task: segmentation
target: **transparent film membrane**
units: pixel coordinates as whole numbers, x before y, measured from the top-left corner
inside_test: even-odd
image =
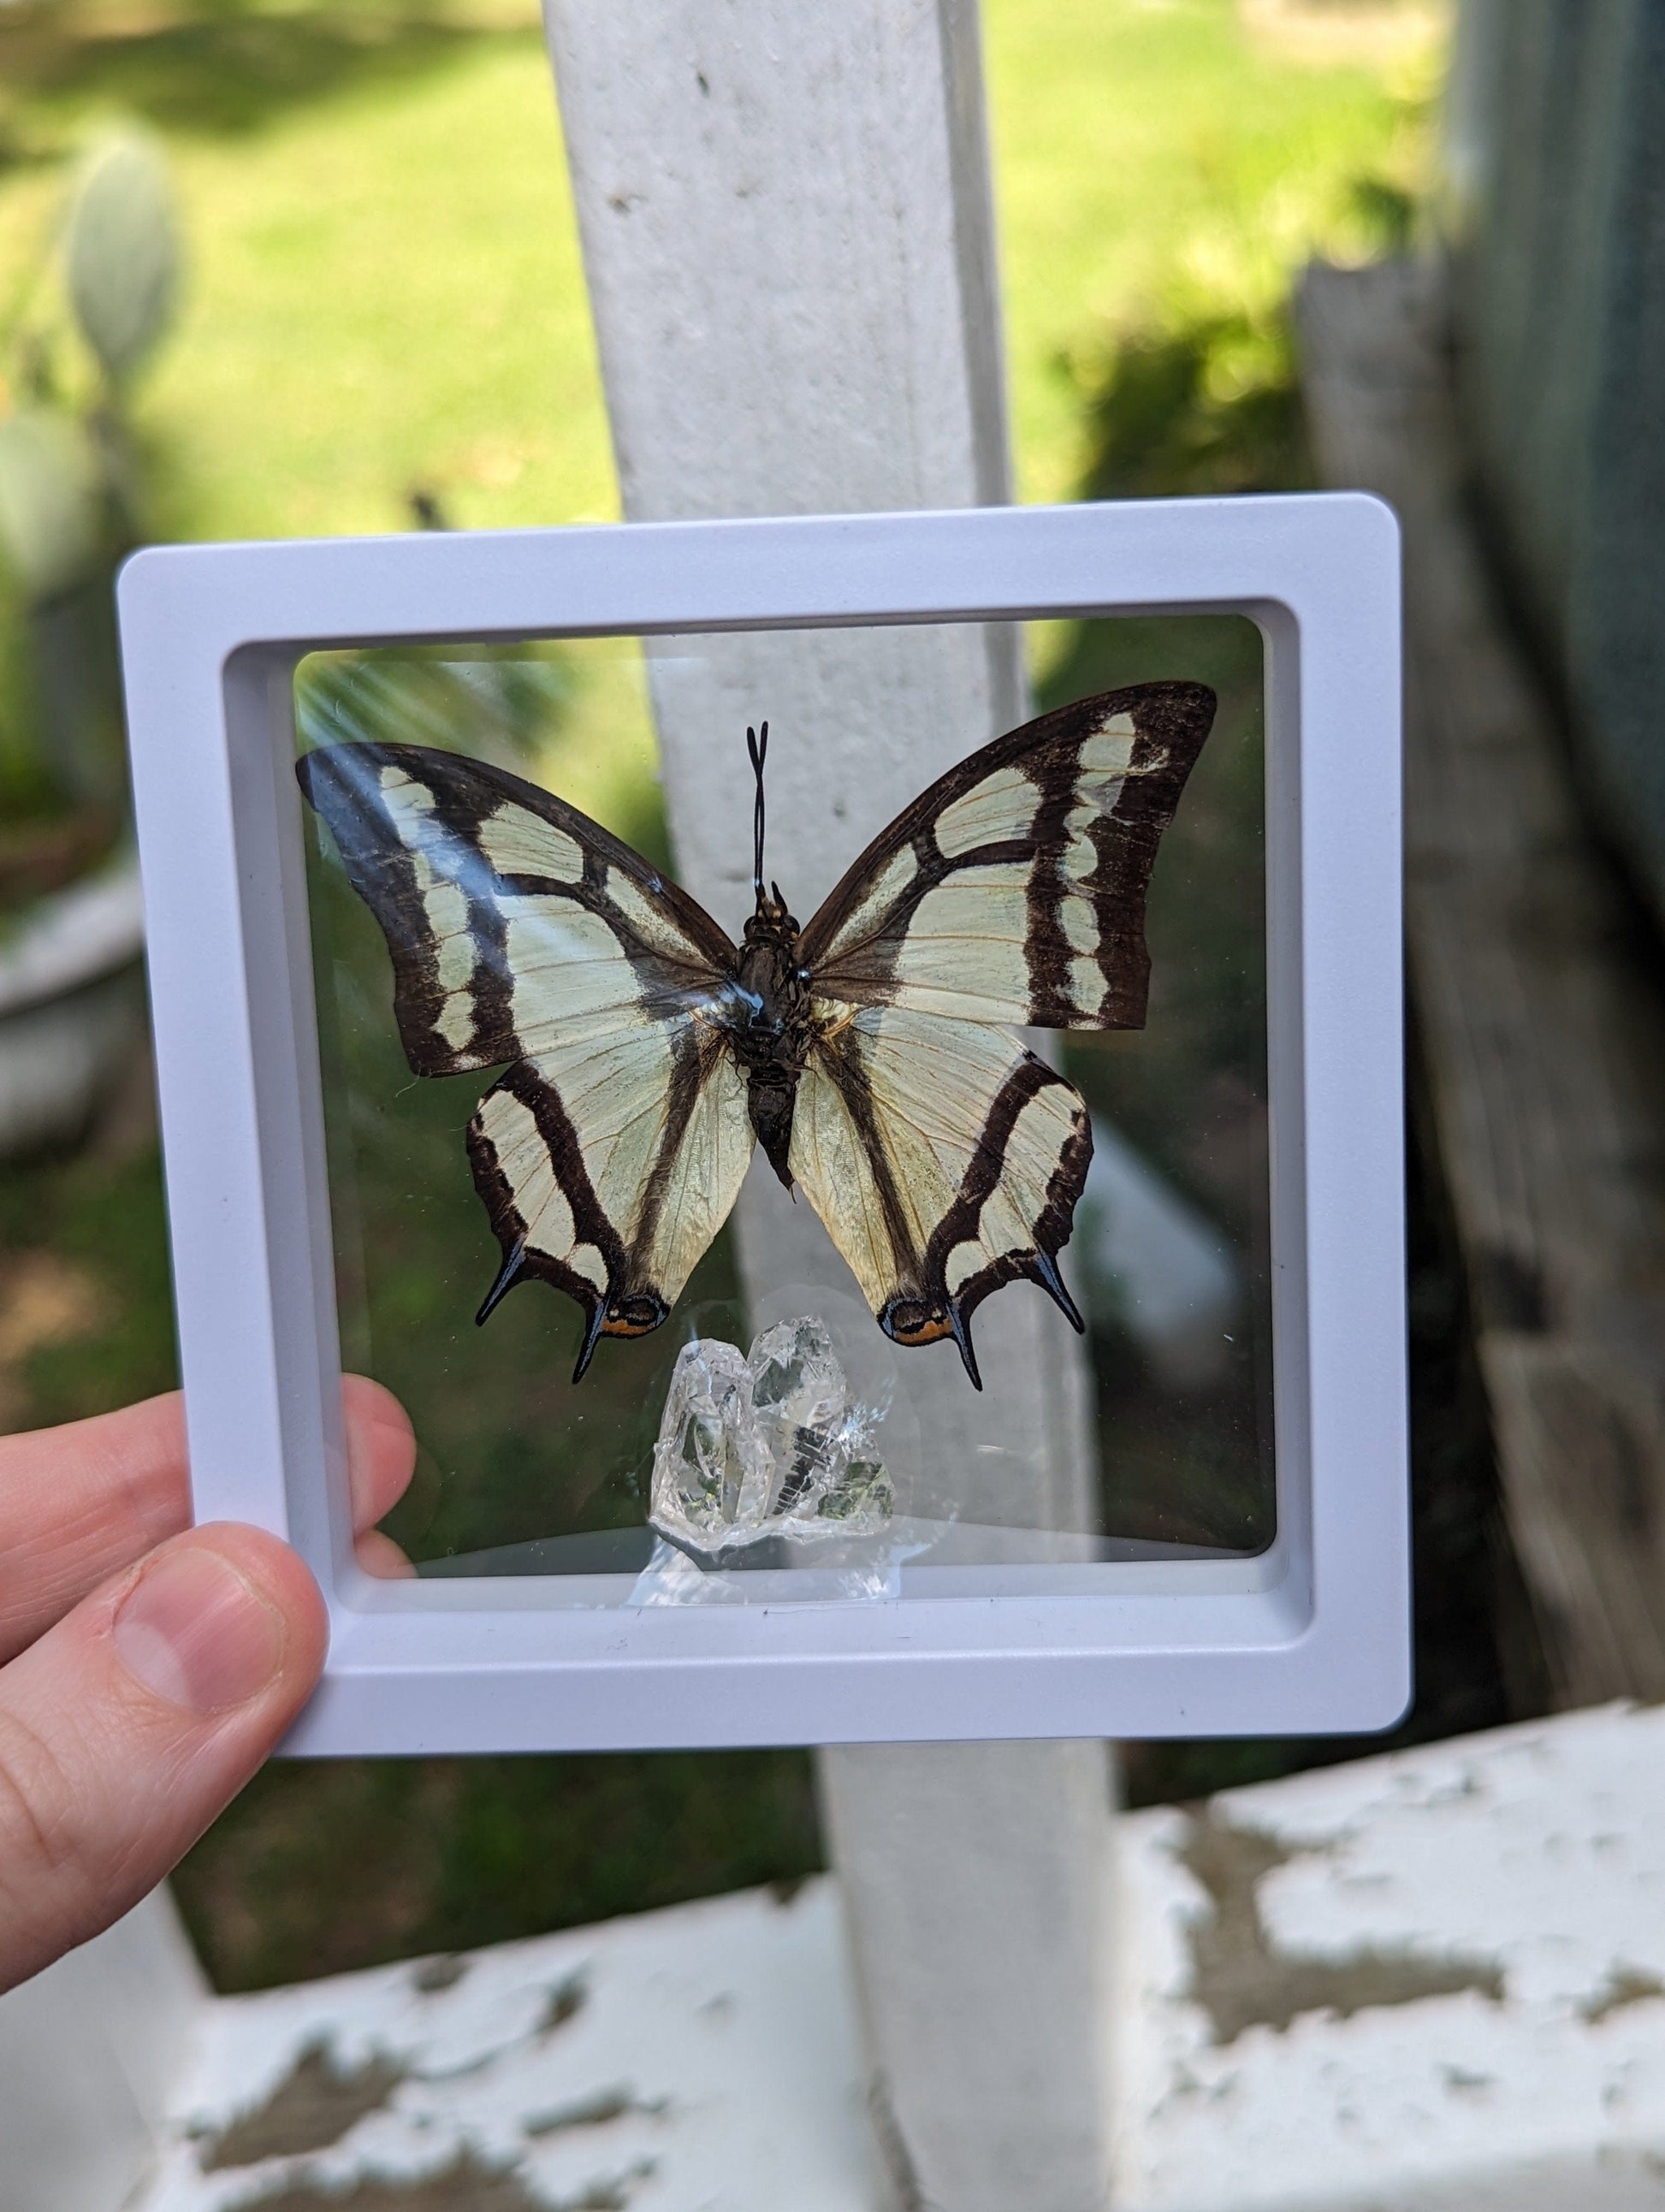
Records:
[[[431,1079],[413,1075],[395,1026],[388,946],[320,820],[303,809],[343,1364],[386,1383],[410,1411],[420,1447],[413,1485],[384,1525],[423,1576],[537,1576],[565,1603],[649,1605],[963,1594],[994,1572],[1004,1588],[1091,1589],[1110,1568],[1252,1558],[1275,1535],[1267,1149],[1265,865],[1261,640],[1246,620],[1182,617],[1034,626],[1031,708],[1001,706],[981,631],[971,626],[387,649],[309,656],[295,680],[300,749],[370,739],[465,753],[556,792],[682,883],[737,942],[750,905],[751,781],[744,726],[770,720],[766,867],[802,924],[872,836],[939,773],[1029,712],[1130,684],[1188,677],[1216,690],[1219,712],[1157,859],[1146,914],[1152,979],[1141,1031],[1033,1033],[1028,1041],[1080,1089],[1091,1112],[1094,1155],[1060,1269],[1089,1327],[1078,1339],[1037,1286],[1019,1280],[984,1300],[973,1321],[984,1390],[973,1391],[951,1341],[908,1349],[887,1340],[802,1193],[789,1197],[757,1154],[735,1208],[659,1328],[635,1340],[602,1339],[582,1382],[572,1381],[584,1320],[574,1302],[544,1283],[519,1283],[478,1327],[473,1318],[503,1259],[471,1172],[465,1130],[501,1067]],[[659,758],[654,718],[684,738]],[[939,702],[921,738],[920,696]]]

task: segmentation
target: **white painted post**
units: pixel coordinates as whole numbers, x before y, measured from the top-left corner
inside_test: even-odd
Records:
[[[596,0],[545,2],[624,505],[631,519],[971,505],[1008,497],[1000,329],[976,18],[970,0],[857,0],[816,9],[793,0],[660,0],[651,10]],[[1103,1746],[1066,1744],[833,1750],[821,1762],[829,1836],[849,1917],[867,2037],[877,2145],[890,2202],[957,2212],[1091,2212],[1108,2195],[1108,1765]],[[969,628],[700,640],[696,658],[657,653],[649,665],[679,872],[732,931],[749,908],[750,816],[742,733],[748,720],[771,720],[769,868],[804,918],[868,837],[938,772],[1024,711],[1018,641],[1008,630]],[[987,1391],[975,1399],[951,1358],[921,1354],[909,1375],[934,1468],[957,1491],[965,1518],[1082,1528],[1091,1525],[1085,1366],[1074,1339],[1041,1296],[1015,1290],[987,1311],[981,1343]],[[741,1260],[750,1284],[851,1285],[812,1213],[755,1173],[739,1209]]]
[[[0,1997],[0,2212],[46,2212],[61,2206],[83,2212],[114,2212],[129,2203],[153,2163],[167,2108],[184,2073],[208,2006],[208,1987],[164,1885],[100,1935]]]

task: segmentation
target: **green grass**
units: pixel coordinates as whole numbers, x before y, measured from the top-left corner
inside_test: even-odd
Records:
[[[1239,314],[1257,329],[1273,322],[1293,271],[1316,250],[1361,258],[1375,247],[1381,222],[1358,198],[1362,181],[1416,185],[1426,156],[1426,104],[1438,58],[1431,54],[1389,73],[1361,66],[1316,70],[1255,44],[1225,0],[986,0],[984,15],[1019,496],[1035,501],[1076,495],[1085,461],[1079,385],[1096,381],[1117,343],[1222,314]],[[1221,364],[1227,386],[1251,364]]]
[[[118,107],[140,113],[163,135],[179,176],[193,268],[184,316],[137,405],[158,534],[216,538],[404,528],[421,491],[456,526],[480,527],[609,518],[617,500],[554,102],[533,9],[380,0],[160,0],[143,15],[94,0],[22,0],[0,15],[0,315],[21,301],[72,385],[86,373],[50,312],[50,289],[23,292],[74,146]],[[984,0],[1018,480],[1024,498],[1279,485],[1303,480],[1282,302],[1291,270],[1314,248],[1362,256],[1401,227],[1425,149],[1430,66],[1312,68],[1246,40],[1230,0]],[[179,1888],[198,1942],[222,1986],[243,1987],[575,1922],[811,1869],[818,1855],[807,1757],[769,1753],[285,1765],[268,1769],[185,1863]],[[0,1301],[3,1404],[14,1425],[63,1419],[164,1386],[172,1376],[159,1177],[151,1155],[42,1163],[0,1174],[0,1265],[52,1251],[91,1287],[70,1323],[31,1335]],[[579,720],[610,742],[563,757],[563,787],[611,818],[654,818],[640,681],[618,664],[575,661],[556,747]],[[1156,1796],[1291,1763],[1291,1748],[1194,1747],[1145,1758],[1135,1786]],[[1049,697],[1133,675],[1105,630],[1043,630],[1037,648]],[[1206,1182],[1207,1101],[1180,1127],[1123,1081],[1111,1103],[1197,1191]],[[428,1468],[405,1516],[440,1548],[455,1540]],[[1242,842],[1243,796],[1228,776],[1210,816],[1215,835]],[[495,1430],[483,1437],[499,1497],[515,1498],[513,1451]],[[530,1294],[502,1352],[543,1359]],[[479,1237],[471,1194],[457,1186],[458,1232]],[[1485,1662],[1453,1629],[1453,1669]],[[1186,955],[1205,967],[1228,953],[1200,940]]]
[[[33,152],[0,182],[0,270],[22,267],[57,187],[52,157],[120,105],[137,110],[163,133],[177,167],[194,268],[185,313],[142,403],[157,456],[158,524],[170,533],[214,538],[401,527],[413,486],[436,491],[453,520],[473,527],[609,517],[617,497],[551,82],[531,9],[520,29],[470,28],[466,14],[418,5],[161,8],[164,28],[145,37],[94,38],[99,13],[60,1],[0,33],[0,79],[11,74],[10,135]],[[1415,183],[1422,155],[1428,74],[1301,66],[1249,40],[1229,0],[987,0],[984,11],[1018,473],[1024,498],[1071,496],[1083,471],[1080,390],[1118,339],[1226,312],[1272,319],[1291,271],[1314,246],[1360,253],[1379,232],[1359,188]],[[20,62],[45,45],[57,21],[54,64]]]
[[[147,1142],[134,1154],[112,1158],[93,1152],[72,1158],[43,1158],[0,1166],[0,1307],[7,1308],[14,1331],[21,1319],[33,1346],[12,1384],[0,1425],[19,1428],[66,1421],[115,1408],[173,1387],[176,1378],[161,1176],[154,1144]],[[70,1309],[85,1322],[33,1330],[15,1310],[16,1285],[27,1281],[27,1259],[49,1252],[78,1287]]]
[[[221,1990],[243,1989],[581,1923],[766,1882],[791,1882],[816,1869],[821,1859],[808,1758],[802,1754],[730,1752],[644,1756],[275,1762],[260,1774],[177,1875],[174,1887],[205,1966]]]
[[[482,38],[441,72],[411,83],[364,85],[275,123],[257,145],[192,143],[179,148],[181,184],[194,219],[197,272],[187,318],[150,394],[151,421],[181,468],[179,516],[203,536],[319,533],[404,527],[413,487],[435,491],[456,526],[491,526],[605,518],[617,507],[611,458],[552,94],[540,40]]]
[[[42,94],[26,110],[36,143],[53,150],[97,125],[116,88],[164,132],[184,204],[192,270],[184,313],[146,388],[139,411],[153,453],[154,518],[161,534],[226,538],[406,527],[412,489],[437,490],[450,520],[468,526],[599,519],[617,511],[611,457],[549,70],[537,29],[434,32],[419,19],[401,35],[347,44],[351,63],[257,116],[191,106],[178,97],[178,80],[195,81],[181,53],[160,41],[125,76],[110,66]],[[17,167],[0,200],[0,258],[19,259],[47,216],[58,179],[48,163]],[[344,10],[301,10],[264,21],[262,52],[301,36]]]

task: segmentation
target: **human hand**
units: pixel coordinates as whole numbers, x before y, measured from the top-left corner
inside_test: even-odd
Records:
[[[182,1400],[176,1394],[61,1428],[0,1437],[0,1991],[112,1923],[161,1880],[268,1756],[316,1685],[327,1641],[324,1605],[310,1572],[292,1549],[268,1534],[229,1522],[191,1528]],[[360,1376],[343,1383],[353,1519],[360,1564],[380,1577],[412,1571],[400,1552],[373,1527],[405,1490],[416,1449],[409,1419],[389,1392]]]

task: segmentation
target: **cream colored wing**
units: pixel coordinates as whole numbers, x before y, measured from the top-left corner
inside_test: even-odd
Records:
[[[409,1063],[418,1074],[447,1075],[536,1057],[575,1023],[674,1017],[708,1002],[737,957],[727,936],[695,901],[611,833],[549,793],[484,763],[430,748],[362,743],[319,749],[296,764],[303,793],[331,830],[349,878],[383,928],[393,963],[395,1013]]]
[[[888,1005],[964,1020],[1058,1028],[1126,1028],[1143,1025],[1150,967],[1144,932],[1145,896],[1156,851],[1214,716],[1215,695],[1197,684],[1174,682],[1139,686],[1076,702],[1006,734],[969,757],[919,797],[862,854],[805,928],[799,951],[819,994],[857,1006]]]
[[[754,1145],[744,1077],[715,1029],[691,1016],[681,1023],[591,1029],[515,1066],[486,1097],[468,1127],[468,1147],[475,1180],[504,1252],[503,1266],[477,1318],[483,1322],[501,1297],[522,1278],[545,1280],[576,1299],[587,1322],[574,1378],[583,1376],[599,1335],[637,1337],[659,1326],[733,1206]]]
[[[303,792],[332,831],[349,879],[381,925],[393,963],[395,1013],[409,1062],[419,1075],[443,1075],[513,1062],[470,1122],[467,1143],[475,1180],[503,1251],[501,1269],[477,1318],[482,1322],[516,1281],[543,1279],[577,1300],[587,1322],[576,1374],[584,1373],[599,1335],[638,1336],[659,1326],[731,1209],[753,1146],[744,1083],[717,1024],[732,1000],[734,947],[700,907],[626,845],[547,792],[461,756],[417,747],[362,744],[319,749],[297,765]]]
[[[975,1023],[950,1021],[899,1006],[854,1009],[817,1000],[817,1012],[825,1024],[798,1088],[789,1165],[858,1280],[880,1325],[896,1342],[912,1346],[953,1337],[974,1384],[980,1388],[969,1322],[978,1303],[1003,1284],[1025,1277],[1043,1286],[1079,1329],[1084,1325],[1060,1279],[1054,1256],[1067,1240],[1092,1149],[1086,1107],[1074,1087],[1008,1036]]]

